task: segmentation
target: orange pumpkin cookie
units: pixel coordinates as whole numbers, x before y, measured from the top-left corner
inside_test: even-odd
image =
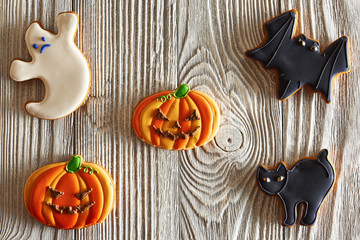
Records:
[[[133,128],[138,137],[149,144],[166,149],[183,150],[194,148],[202,145],[212,140],[218,130],[220,121],[220,111],[214,99],[204,93],[197,91],[190,91],[189,85],[183,84],[174,92],[166,91],[157,93],[144,99],[139,103],[134,112],[132,122]]]
[[[109,173],[105,169],[99,165],[94,163],[84,162],[82,156],[78,155],[74,155],[69,162],[56,163],[44,166],[33,173],[28,179],[25,186],[24,197],[26,207],[30,214],[42,223],[54,227],[64,229],[77,229],[87,227],[103,221],[108,215],[112,209],[115,201],[115,192],[113,180]]]

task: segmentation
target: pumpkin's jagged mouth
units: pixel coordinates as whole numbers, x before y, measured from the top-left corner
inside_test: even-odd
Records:
[[[153,125],[153,127],[156,133],[161,136],[165,138],[168,138],[174,141],[178,139],[186,139],[190,137],[193,137],[196,133],[199,130],[200,126],[197,127],[191,131],[187,132],[189,133],[185,133],[182,131],[179,133],[175,134],[169,131],[164,132],[159,128],[158,128]]]
[[[45,204],[50,207],[56,212],[62,214],[66,212],[69,214],[67,215],[73,215],[78,213],[82,213],[90,209],[95,203],[95,201],[89,202],[91,203],[85,204],[82,208],[80,205],[74,206],[66,206],[60,207],[59,205],[50,203],[51,202],[46,201]]]

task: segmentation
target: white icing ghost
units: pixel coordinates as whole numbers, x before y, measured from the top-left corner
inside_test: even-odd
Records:
[[[32,62],[27,62],[20,60],[14,60],[11,65],[10,72],[10,77],[14,80],[20,82],[36,78],[42,80],[45,86],[45,98],[40,102],[28,102],[25,106],[26,110],[32,115],[44,119],[57,119],[72,113],[84,102],[88,95],[90,84],[90,72],[87,61],[82,53],[74,43],[74,38],[77,30],[78,22],[78,17],[76,13],[70,12],[67,12],[58,14],[58,33],[54,34],[44,29],[36,22],[32,23],[26,31],[25,39],[28,50],[32,58]]]

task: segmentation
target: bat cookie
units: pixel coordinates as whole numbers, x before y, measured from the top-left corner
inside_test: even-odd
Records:
[[[30,214],[40,222],[55,228],[68,229],[77,229],[86,227],[104,221],[112,209],[115,201],[115,192],[113,180],[109,173],[99,165],[94,163],[84,162],[80,155],[74,155],[69,162],[55,163],[42,167],[33,173],[27,180],[24,191],[24,198],[26,207]]]
[[[88,95],[90,84],[90,70],[86,59],[74,42],[78,24],[78,17],[76,13],[72,12],[65,12],[59,14],[57,18],[58,24],[58,33],[54,34],[42,28],[37,21],[33,23],[27,28],[25,35],[26,46],[32,58],[32,62],[27,62],[20,60],[14,60],[11,65],[10,72],[10,77],[15,81],[20,82],[32,79],[37,78],[43,81],[45,88],[45,94],[44,99],[40,102],[30,102],[26,103],[25,108],[30,114],[38,118],[51,120],[61,118],[72,113],[84,102]]]
[[[291,226],[295,224],[296,218],[296,210],[298,203],[303,202],[307,205],[301,221],[301,224],[306,226],[313,225],[315,222],[319,208],[325,198],[330,191],[334,183],[335,177],[335,173],[332,165],[328,159],[328,151],[325,149],[319,153],[317,159],[301,159],[290,169],[282,162],[274,169],[263,166],[259,166],[257,172],[257,183],[264,192],[272,196],[274,195],[279,197],[283,206],[284,214],[283,226]]]
[[[320,92],[326,102],[330,103],[331,99],[332,81],[340,74],[350,71],[350,64],[348,50],[348,39],[345,35],[334,42],[321,54],[320,49],[319,42],[308,37],[303,34],[293,38],[293,34],[295,30],[296,10],[291,10],[280,15],[272,19],[264,24],[264,30],[266,37],[263,43],[256,48],[246,52],[247,56],[261,62],[265,68],[272,68],[276,70],[277,74],[277,98],[280,100],[285,100],[298,91],[301,87],[306,86],[316,92]]]
[[[190,91],[189,86],[183,83],[175,92],[168,91],[160,92],[146,98],[139,103],[134,112],[132,122],[133,128],[138,137],[149,144],[166,149],[181,150],[190,149],[204,144],[212,140],[219,128],[220,116],[219,108],[214,100],[206,94],[198,91]]]

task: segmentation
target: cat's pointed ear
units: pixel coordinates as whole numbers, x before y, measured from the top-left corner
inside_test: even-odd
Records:
[[[320,160],[321,159],[327,159],[328,154],[328,150],[327,149],[323,149],[318,155],[318,159]]]
[[[287,168],[282,162],[278,165],[278,166],[276,170],[278,171],[276,172],[278,172],[285,175],[286,174],[288,169]]]
[[[262,175],[264,173],[268,172],[267,168],[262,165],[261,164],[258,168],[258,175]]]

